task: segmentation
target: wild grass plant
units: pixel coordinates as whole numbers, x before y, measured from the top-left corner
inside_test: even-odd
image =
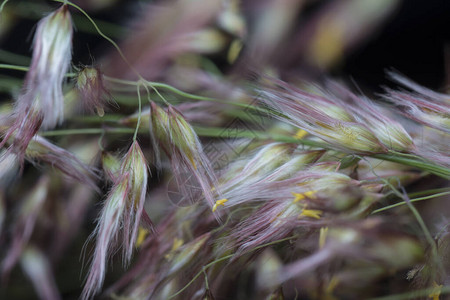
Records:
[[[95,11],[95,1],[54,1],[47,5],[31,1],[3,1],[0,20],[6,31],[14,18],[30,9],[47,12],[36,24],[30,57],[0,50],[2,101],[0,112],[0,225],[2,297],[6,299],[76,299],[300,299],[444,299],[450,291],[448,208],[450,169],[450,95],[426,88],[396,72],[388,73],[396,87],[369,95],[326,73],[353,46],[374,30],[395,9],[395,1],[332,1],[306,22],[298,40],[288,38],[303,1],[269,1],[263,5],[244,1],[178,1],[134,4],[136,19],[121,26],[93,19],[88,11]],[[78,35],[73,26],[105,42],[109,50],[86,66],[74,60]],[[304,64],[293,72],[283,72],[283,56],[296,56],[288,51],[297,49]],[[25,277],[33,285],[34,291],[20,290]],[[327,79],[313,75],[319,72]]]

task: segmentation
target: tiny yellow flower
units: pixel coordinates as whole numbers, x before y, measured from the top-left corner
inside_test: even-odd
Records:
[[[292,195],[295,197],[293,202],[296,203],[300,201],[305,199],[306,198],[315,199],[314,193],[315,195],[316,191],[312,190],[304,193],[296,193],[292,192]]]
[[[221,200],[217,200],[214,205],[212,209],[212,212],[215,212],[218,206],[222,205],[223,207],[225,204],[228,200],[229,199],[219,199]]]
[[[335,276],[333,276],[329,282],[325,290],[325,295],[324,299],[327,300],[337,300],[337,298],[333,296],[333,292],[338,284],[339,283],[339,279]]]
[[[320,227],[319,244],[319,248],[322,249],[324,247],[328,233],[328,227],[322,227],[321,229]]]
[[[239,55],[243,47],[243,44],[241,40],[237,39],[236,39],[231,43],[227,56],[227,61],[231,64],[233,64],[235,62]]]
[[[433,282],[433,288],[432,292],[428,295],[428,297],[434,300],[439,300],[439,299],[443,285],[439,285],[435,282]]]
[[[147,236],[149,232],[150,231],[142,227],[139,227],[138,234],[138,236],[135,244],[137,249],[138,248],[142,245],[142,244]]]
[[[175,237],[173,243],[171,250],[171,251],[175,251],[180,247],[182,246],[184,242],[183,239],[178,239],[180,238]]]
[[[308,191],[303,194],[308,198],[313,199],[315,199],[314,193],[315,195],[316,191],[312,190],[310,191]]]
[[[294,137],[297,139],[301,139],[305,137],[307,134],[308,136],[308,132],[302,129],[299,129],[296,133]]]
[[[304,209],[303,209],[300,215],[299,214],[299,218],[304,217],[308,217],[312,218],[319,219],[321,218],[321,214],[324,213],[320,210]]]
[[[174,254],[184,243],[183,239],[178,239],[180,238],[175,237],[173,241],[173,243],[171,249],[168,254],[165,255],[165,257],[167,260],[171,260],[173,258]]]
[[[304,199],[305,199],[305,198],[304,194],[300,193],[296,193],[292,192],[292,194],[295,198],[293,202],[296,203]]]

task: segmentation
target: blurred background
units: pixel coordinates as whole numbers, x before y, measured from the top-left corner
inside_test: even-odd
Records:
[[[126,52],[135,54],[132,44],[142,46],[141,51],[154,52],[172,52],[173,48],[157,49],[156,42],[168,43],[166,38],[177,34],[181,35],[203,30],[213,30],[196,35],[196,44],[177,53],[155,54],[155,58],[174,60],[187,52],[200,53],[208,58],[223,72],[235,72],[242,75],[242,68],[253,68],[257,65],[269,66],[287,76],[302,76],[313,79],[324,74],[354,81],[361,86],[378,92],[381,85],[389,85],[385,70],[395,70],[428,87],[438,89],[448,86],[450,23],[450,2],[445,0],[349,0],[345,1],[321,0],[277,0],[217,1],[217,7],[201,7],[203,1],[156,1],[85,0],[76,2],[93,17],[104,32],[117,41],[126,40],[122,44]],[[25,63],[26,59],[20,55],[30,57],[32,34],[37,20],[58,4],[51,1],[17,1],[8,2],[2,14],[0,36],[0,61],[8,63]],[[105,56],[114,56],[110,44],[98,36],[90,23],[78,13],[73,18],[77,31],[74,36],[73,63],[78,64],[107,63]],[[195,15],[188,10],[182,10],[183,5],[193,7],[198,5],[200,18],[194,22]],[[176,25],[192,26],[183,32]],[[230,63],[230,56],[239,56],[236,62]],[[114,74],[114,69],[105,65],[107,71]],[[147,31],[146,41],[142,40],[143,31]],[[155,15],[162,14],[165,18],[156,19]],[[184,14],[185,19],[176,16]],[[142,43],[137,42],[134,34]],[[170,29],[164,32],[164,26]],[[147,77],[156,77],[153,73]]]

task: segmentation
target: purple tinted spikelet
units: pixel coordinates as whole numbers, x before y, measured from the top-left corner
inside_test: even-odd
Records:
[[[281,187],[276,185],[280,182],[291,177],[311,163],[318,159],[324,153],[320,151],[294,152],[293,145],[282,143],[271,143],[261,147],[248,159],[237,161],[231,164],[224,174],[220,179],[222,195],[227,201],[224,206],[230,208],[237,205],[253,202],[259,202],[265,200],[273,194],[273,191]]]
[[[416,149],[412,152],[438,164],[448,167],[450,166],[450,158],[448,154],[448,150],[450,127],[450,96],[445,94],[437,93],[419,85],[400,75],[394,73],[390,73],[392,79],[406,87],[412,91],[399,91],[388,89],[385,98],[392,103],[397,106],[401,114],[424,126],[421,126],[413,132],[415,136]],[[410,129],[414,130],[414,126]]]
[[[102,72],[100,70],[98,67],[84,67],[78,74],[76,81],[76,87],[80,94],[82,103],[83,109],[92,113],[96,113],[100,116],[103,116],[105,112],[104,113],[105,104],[110,96],[110,95],[105,86]]]
[[[275,117],[281,120],[306,131],[316,136],[333,145],[337,148],[346,152],[369,153],[375,153],[386,152],[387,148],[382,144],[368,126],[358,120],[346,106],[339,102],[323,96],[301,90],[281,81],[276,81],[277,87],[269,87],[261,91],[261,101],[266,105],[276,110],[279,114],[274,114]]]
[[[72,26],[70,14],[67,5],[63,6],[43,19],[38,23],[34,41],[33,54],[30,69],[27,73],[22,91],[18,98],[13,112],[8,121],[10,125],[9,129],[5,132],[0,146],[4,146],[13,136],[10,149],[19,155],[19,160],[23,163],[23,155],[30,141],[41,127],[46,128],[53,128],[63,120],[64,97],[63,98],[62,84],[70,63],[72,42]]]
[[[16,264],[29,241],[34,230],[39,214],[43,207],[48,196],[48,193],[50,182],[49,176],[43,176],[36,184],[25,198],[17,216],[17,220],[14,225],[12,242],[2,263],[2,276],[7,277],[12,269]]]
[[[18,103],[18,108],[30,108],[40,112],[43,116],[43,121],[42,126],[45,128],[53,128],[63,120],[63,114],[64,100],[62,88],[64,77],[69,67],[71,59],[72,39],[73,31],[71,17],[67,5],[63,6],[40,21],[35,35],[32,62],[26,78],[24,90],[24,100]]]
[[[331,82],[329,85],[333,95],[330,95],[335,101],[340,103],[344,107],[361,123],[366,124],[381,143],[389,149],[400,151],[405,151],[410,152],[414,150],[415,146],[412,138],[407,132],[405,128],[398,122],[394,120],[394,116],[390,116],[389,111],[383,108],[379,105],[365,97],[356,95],[341,85]]]
[[[104,204],[96,229],[94,233],[97,237],[95,248],[90,269],[81,298],[84,299],[90,299],[102,286],[105,275],[107,262],[110,255],[119,247],[123,247],[123,259],[125,264],[130,261],[133,251],[140,222],[141,216],[144,212],[144,205],[148,179],[147,170],[147,165],[144,156],[138,143],[134,141],[121,163],[120,170],[112,188]],[[120,232],[122,232],[122,238],[118,237]]]
[[[44,138],[37,135],[30,142],[25,152],[25,158],[32,163],[39,163],[43,162],[59,170],[67,177],[87,185],[92,189],[98,191],[98,188],[95,181],[97,179],[97,175],[94,170],[82,162],[72,153],[64,149],[53,144]]]
[[[403,91],[387,90],[386,99],[397,105],[403,115],[417,122],[450,134],[450,96],[432,91],[413,82],[403,76],[391,73],[391,77],[397,82],[412,90],[412,92]]]
[[[212,190],[216,183],[216,177],[208,159],[204,153],[200,142],[197,135],[192,127],[178,111],[172,106],[168,107],[167,112],[154,103],[151,103],[150,126],[150,133],[152,140],[153,147],[156,156],[157,166],[160,166],[158,148],[162,147],[171,160],[172,170],[177,181],[178,186],[187,197],[192,200],[196,200],[197,195],[190,190],[184,183],[185,179],[185,173],[192,174],[199,184],[204,196],[211,207],[214,205],[214,196]]]
[[[25,274],[27,275],[32,282],[35,289],[40,299],[45,300],[57,300],[61,299],[55,280],[48,257],[44,255],[41,251],[33,247],[28,247],[24,252],[21,258],[21,264]]]

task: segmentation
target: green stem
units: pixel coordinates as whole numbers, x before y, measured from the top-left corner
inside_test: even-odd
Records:
[[[262,140],[272,140],[280,142],[302,144],[308,146],[328,149],[331,146],[324,143],[309,140],[305,139],[297,139],[297,138],[284,135],[275,134],[271,134],[260,131],[245,130],[229,128],[207,127],[194,126],[196,133],[201,136],[208,137],[215,137],[227,139],[230,138],[248,138]]]
[[[34,20],[42,18],[42,16],[52,8],[48,5],[44,5],[37,3],[39,1],[27,1],[27,2],[11,3],[12,9],[15,15],[25,18]],[[122,26],[116,24],[101,20],[93,19],[98,26],[105,32],[110,36],[115,36],[113,37],[119,38],[123,37],[128,31]],[[88,24],[84,23],[84,18],[80,16],[74,15],[73,17],[73,21],[77,29],[78,30],[90,34],[97,34],[97,31]],[[63,3],[65,1],[57,1]]]
[[[249,109],[258,112],[263,113],[268,115],[269,111],[265,109],[256,106],[243,103],[236,102],[223,100],[218,99],[204,96],[192,94],[178,89],[170,85],[164,83],[145,81],[145,83],[151,88],[158,88],[165,89],[173,93],[186,98],[194,100],[213,102],[227,104],[237,106],[245,109]],[[138,81],[125,80],[114,78],[108,76],[104,76],[105,79],[111,82],[120,84],[127,85],[135,86],[139,84]]]
[[[418,211],[410,201],[409,197],[406,194],[406,196],[402,193],[396,188],[387,180],[377,175],[372,165],[368,162],[372,172],[377,177],[378,177],[383,181],[385,185],[391,188],[392,192],[396,195],[401,199],[403,199],[405,203],[411,211],[416,219],[418,223],[424,234],[425,238],[431,247],[431,251],[434,262],[437,268],[442,267],[440,263],[438,253],[437,246],[434,240],[423,219]],[[404,190],[399,181],[398,185],[404,192]]]
[[[450,179],[450,169],[445,167],[441,166],[417,159],[407,158],[402,156],[398,156],[392,153],[393,154],[378,154],[372,155],[372,157],[380,159],[398,163],[418,168],[446,179]]]
[[[85,16],[94,27],[98,34],[103,38],[109,42],[116,50],[124,61],[133,72],[140,78],[142,78],[138,71],[131,65],[126,57],[120,48],[115,41],[114,41],[101,30],[100,29],[97,24],[82,8],[75,4],[69,1],[65,0],[54,0],[52,1],[63,3],[71,6],[75,8]]]
[[[40,135],[43,136],[54,136],[71,135],[92,134],[102,134],[103,132],[115,134],[133,134],[135,131],[135,129],[129,128],[86,128],[82,129],[75,129],[57,130],[41,132]]]
[[[14,65],[8,64],[0,64],[0,69],[5,69],[21,71],[27,72],[29,69],[29,67],[25,66]]]
[[[332,145],[326,143],[314,141],[306,139],[299,139],[289,136],[258,131],[212,127],[207,127],[193,126],[197,134],[204,137],[212,137],[228,139],[231,138],[247,138],[261,140],[271,140],[279,142],[301,144],[307,146],[325,149],[333,149]],[[395,154],[376,154],[371,156],[373,157],[398,163],[414,167],[431,173],[447,179],[450,178],[450,169],[419,160],[408,158],[395,156]],[[92,128],[90,129],[73,129],[68,131],[71,132],[66,134],[67,130],[60,130],[44,132],[45,135],[84,134],[96,134],[104,130]],[[108,128],[110,129],[105,129],[107,133],[129,133],[130,129],[124,128]]]
[[[4,69],[15,70],[19,71],[28,72],[30,68],[28,66],[24,66],[8,64],[0,64],[0,69]],[[66,72],[65,77],[74,77],[78,75],[75,73],[67,73]]]
[[[440,193],[418,198],[410,199],[410,202],[416,202],[431,199],[450,194],[450,192],[442,192],[444,193]],[[396,203],[373,211],[372,214],[378,213],[383,211],[387,210],[400,206],[405,205],[405,202],[398,202],[400,203]]]
[[[214,265],[218,263],[226,260],[231,258],[235,255],[234,254],[230,254],[215,260],[209,263],[203,267],[201,271],[196,274],[184,287],[174,294],[169,297],[168,299],[172,299],[180,294],[190,286],[205,270]],[[286,241],[293,239],[297,237],[296,235],[289,237],[271,242],[258,246],[242,254],[242,255],[253,252],[259,249],[272,245]]]

